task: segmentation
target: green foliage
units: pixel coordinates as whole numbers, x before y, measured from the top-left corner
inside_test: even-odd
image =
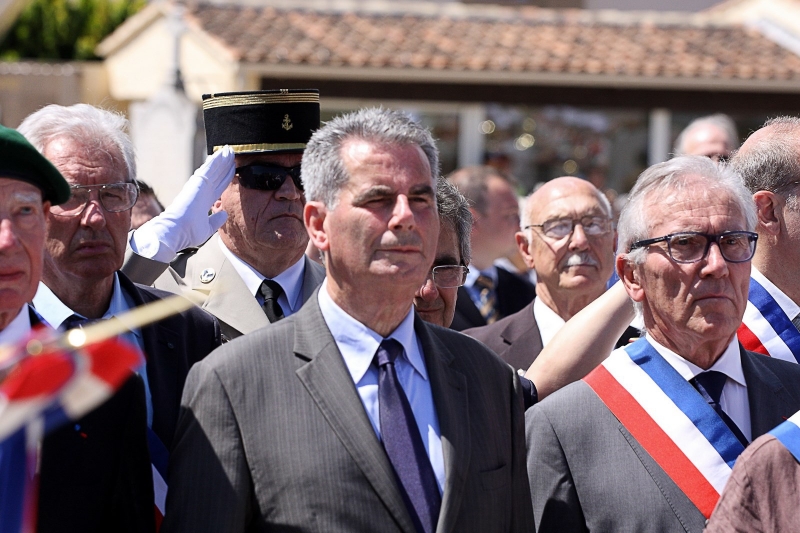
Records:
[[[0,45],[0,59],[5,60],[35,59],[50,60],[77,60],[96,59],[94,49],[98,43],[125,20],[146,5],[146,0],[35,0],[23,11],[15,24],[9,31]]]

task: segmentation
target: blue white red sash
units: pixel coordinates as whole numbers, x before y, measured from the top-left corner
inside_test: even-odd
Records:
[[[742,445],[724,422],[702,397],[655,349],[646,339],[640,339],[631,345],[614,351],[608,359],[584,379],[609,409],[664,471],[695,505],[706,518],[710,516],[730,474],[735,461],[744,449]]]
[[[786,314],[770,293],[755,279],[751,277],[749,293],[749,300],[737,335],[745,349],[788,361],[797,363],[800,357],[800,333]]]
[[[156,530],[159,530],[164,517],[167,491],[168,486],[166,482],[169,454],[167,449],[160,439],[152,429],[148,426],[147,430],[148,446],[151,459],[155,501]]]
[[[796,413],[787,420],[769,432],[769,433],[777,438],[792,454],[799,463],[800,461],[800,412]]]

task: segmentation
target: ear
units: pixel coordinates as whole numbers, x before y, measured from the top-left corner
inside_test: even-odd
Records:
[[[623,284],[630,298],[637,302],[642,302],[645,297],[644,291],[640,277],[637,271],[637,266],[627,260],[626,254],[620,254],[616,256],[616,265],[617,273]]]
[[[782,223],[782,210],[785,200],[775,193],[768,191],[758,191],[753,196],[756,205],[759,229],[759,233],[763,232],[768,235],[776,236],[780,234]]]
[[[216,213],[222,210],[222,201],[221,199],[217,199],[212,205],[211,209],[212,213]]]
[[[323,203],[318,201],[310,201],[306,203],[303,211],[304,223],[311,241],[317,249],[324,253],[328,251],[329,247],[329,240],[324,224],[327,213],[327,209]]]
[[[515,237],[518,249],[526,265],[530,269],[534,269],[534,261],[533,256],[528,252],[529,244],[525,231],[520,231],[515,234]]]

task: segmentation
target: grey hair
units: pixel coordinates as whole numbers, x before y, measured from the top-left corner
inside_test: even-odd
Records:
[[[736,125],[732,118],[724,114],[715,114],[698,118],[693,121],[685,128],[681,131],[676,140],[673,149],[674,156],[682,156],[686,155],[685,146],[686,140],[690,133],[698,127],[711,125],[719,128],[725,133],[728,140],[728,144],[732,150],[739,148],[739,140]]]
[[[715,164],[711,159],[701,156],[681,156],[649,167],[638,178],[628,197],[628,202],[621,212],[618,224],[618,254],[623,256],[629,264],[638,265],[644,263],[646,256],[646,249],[642,248],[630,251],[630,247],[634,242],[651,237],[648,213],[648,208],[678,194],[691,194],[707,200],[718,197],[720,192],[726,192],[738,203],[745,220],[746,230],[754,231],[757,221],[756,208],[752,196],[742,183],[740,176],[728,166]],[[697,176],[703,179],[703,187],[698,189],[695,182],[690,185],[686,182],[690,176]],[[642,316],[642,304],[634,301],[634,307],[638,316]]]
[[[437,189],[436,193],[438,214],[441,222],[449,224],[455,231],[458,242],[462,264],[467,267],[471,260],[471,230],[473,222],[473,217],[467,199],[459,192],[457,188],[446,180],[440,179],[437,184]]]
[[[348,181],[349,177],[342,158],[342,147],[345,142],[351,140],[362,140],[374,143],[392,145],[417,145],[422,149],[428,161],[431,171],[431,177],[434,182],[438,179],[440,170],[438,150],[430,131],[416,122],[407,114],[399,111],[381,108],[366,108],[338,116],[327,123],[313,134],[303,154],[301,169],[301,175],[307,200],[323,202],[329,210],[337,206],[340,191]]]
[[[498,177],[509,184],[515,189],[517,185],[517,181],[511,176],[493,167],[484,165],[482,166],[472,166],[459,169],[448,175],[446,179],[457,187],[460,193],[466,197],[472,207],[482,214],[486,213],[488,206],[488,201],[487,197],[488,187],[487,183],[490,177]]]
[[[745,188],[739,175],[730,166],[718,165],[708,158],[700,156],[682,156],[649,167],[638,178],[628,197],[628,203],[622,211],[618,224],[618,249],[625,253],[635,241],[650,238],[647,209],[656,201],[662,201],[677,193],[684,192],[707,199],[717,197],[720,191],[726,192],[736,200],[745,219],[746,230],[753,231],[757,221],[755,204],[749,191]],[[628,260],[640,265],[644,260],[646,251],[641,249],[626,253]],[[698,190],[693,182],[690,190],[687,181],[688,176],[699,176],[704,180],[704,186]]]
[[[784,116],[771,119],[764,124],[763,128],[771,128],[775,134],[760,137],[748,142],[746,149],[736,152],[729,165],[741,175],[745,186],[753,193],[760,191],[769,191],[787,197],[787,203],[794,204],[789,206],[796,208],[797,200],[792,188],[792,183],[800,178],[800,157],[798,157],[798,144],[800,144],[800,118]]]
[[[126,181],[135,182],[136,174],[136,164],[133,144],[127,133],[129,122],[123,115],[87,104],[76,104],[68,107],[52,104],[33,113],[24,119],[18,129],[38,151],[43,153],[47,145],[54,140],[65,137],[76,141],[93,152],[99,151],[105,152],[116,161],[121,156],[127,170]],[[114,154],[109,148],[116,149]]]

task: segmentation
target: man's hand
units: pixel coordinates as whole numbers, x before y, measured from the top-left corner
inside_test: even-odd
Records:
[[[139,255],[153,260],[167,263],[172,261],[180,250],[193,246],[199,246],[207,240],[224,224],[228,216],[224,210],[208,215],[209,210],[232,180],[235,173],[234,152],[228,145],[206,159],[204,164],[196,170],[173,201],[164,212],[144,224],[134,232],[130,239],[131,248]]]

